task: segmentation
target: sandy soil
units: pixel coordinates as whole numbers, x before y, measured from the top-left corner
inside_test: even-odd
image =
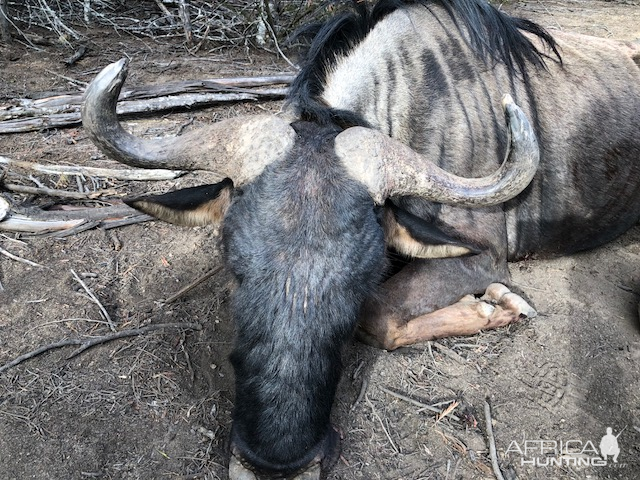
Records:
[[[151,222],[111,230],[94,230],[63,239],[0,235],[0,248],[43,265],[36,268],[0,255],[0,363],[58,340],[109,333],[98,308],[71,272],[76,272],[105,308],[120,330],[158,323],[198,322],[202,330],[165,330],[110,342],[68,359],[75,347],[53,350],[0,374],[0,479],[196,479],[226,479],[227,445],[233,397],[233,372],[228,361],[233,333],[228,311],[228,275],[220,273],[170,305],[160,302],[221,262],[214,228],[189,229]],[[551,261],[527,261],[511,264],[514,283],[535,304],[540,317],[510,327],[465,338],[453,338],[388,353],[353,342],[345,356],[346,369],[335,405],[335,421],[344,435],[342,456],[330,479],[494,479],[486,439],[484,401],[490,399],[499,461],[506,479],[640,479],[640,327],[637,308],[640,297],[640,226],[616,241],[595,251]],[[90,54],[70,69],[61,64],[70,52],[51,45],[38,52],[18,46],[0,48],[0,103],[35,93],[77,89],[68,79],[87,83],[101,67],[126,53],[133,60],[128,85],[220,76],[274,73],[289,70],[279,57],[242,50],[189,55],[179,43],[160,44],[106,31],[87,32]],[[536,20],[547,27],[628,40],[640,38],[640,7],[637,2],[547,1],[504,5],[505,10]],[[116,166],[97,151],[79,128],[0,137],[0,155],[27,161]],[[187,129],[242,111],[278,110],[279,103],[256,106],[230,106],[126,122],[135,132],[147,135],[172,134],[188,123]],[[619,439],[619,463],[605,466],[531,465],[536,461],[549,461],[555,442],[577,441],[590,456],[589,441],[597,450],[608,426]],[[169,182],[147,183],[97,180],[124,195],[199,184],[193,175]],[[42,175],[37,178],[51,186],[75,185],[76,179]],[[17,201],[43,205],[52,199],[16,197]],[[442,418],[421,407],[421,403],[449,412]],[[93,189],[95,179],[85,178],[79,182]],[[540,441],[545,441],[546,452],[540,453]]]

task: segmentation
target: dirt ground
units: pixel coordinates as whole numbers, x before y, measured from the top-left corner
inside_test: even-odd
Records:
[[[170,305],[161,301],[221,262],[214,228],[181,228],[154,221],[110,230],[93,230],[63,239],[0,235],[0,248],[42,265],[36,268],[0,255],[0,365],[38,347],[65,339],[109,333],[98,308],[72,274],[74,270],[103,305],[120,330],[161,323],[198,322],[202,330],[165,330],[109,342],[67,360],[75,347],[54,350],[0,373],[0,479],[226,479],[227,446],[233,397],[233,372],[228,360],[233,333],[228,310],[229,277],[223,271]],[[345,355],[346,368],[335,405],[335,421],[344,435],[342,456],[329,479],[494,479],[487,446],[484,401],[489,398],[500,465],[507,479],[640,479],[640,325],[637,308],[640,295],[640,226],[618,240],[594,251],[551,261],[530,260],[512,264],[513,283],[531,300],[540,314],[536,319],[471,337],[446,339],[388,354],[354,342]],[[127,54],[132,60],[129,86],[178,80],[291,71],[280,57],[241,49],[188,54],[179,41],[162,43],[96,30],[86,32],[90,54],[71,68],[61,63],[71,52],[52,45],[37,51],[22,46],[0,47],[0,104],[40,92],[68,91],[79,88],[71,80],[88,83],[101,67]],[[539,22],[546,27],[628,40],[640,38],[640,5],[635,1],[542,1],[503,5],[506,10]],[[95,150],[80,128],[0,136],[0,155],[35,162],[117,166]],[[126,121],[134,132],[147,135],[170,134],[246,110],[279,109],[279,102],[257,106],[240,105]],[[609,426],[618,437],[619,463],[586,466],[570,463],[539,465],[559,458],[553,451],[562,442],[592,458]],[[174,181],[151,183],[99,180],[100,186],[114,188],[123,195],[199,184],[200,179],[192,174]],[[43,184],[62,188],[77,179],[38,175]],[[44,205],[53,199],[14,197],[16,201]],[[440,418],[419,404],[431,405],[448,414]],[[94,179],[85,178],[79,181],[92,189]]]

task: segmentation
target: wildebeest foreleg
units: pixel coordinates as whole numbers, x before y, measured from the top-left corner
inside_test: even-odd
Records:
[[[498,300],[486,294],[480,300],[472,295],[467,295],[454,304],[427,314],[411,319],[395,331],[396,335],[394,339],[388,339],[386,349],[391,350],[397,348],[444,337],[475,334],[484,329],[491,329],[505,326],[521,318],[534,317],[536,312],[526,301],[516,294],[511,292],[503,284],[492,284],[490,288],[496,286],[504,288],[508,293]]]
[[[474,334],[482,330],[504,326],[521,318],[536,316],[535,310],[522,299],[501,283],[491,283],[490,277],[495,275],[500,282],[508,279],[508,274],[497,275],[495,270],[489,269],[484,273],[476,271],[474,276],[469,276],[471,266],[488,260],[475,258],[465,259],[444,259],[408,265],[405,269],[385,283],[380,297],[369,302],[363,310],[357,333],[360,340],[367,344],[388,350],[444,337]],[[461,287],[468,292],[486,292],[479,299],[473,295],[467,295],[456,301],[460,296]],[[438,281],[422,285],[422,294],[415,298],[419,288],[417,283],[431,277]]]

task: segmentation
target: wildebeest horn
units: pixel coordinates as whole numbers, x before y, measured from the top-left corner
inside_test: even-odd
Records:
[[[506,157],[503,163],[493,174],[479,178],[463,178],[445,171],[424,157],[400,142],[392,139],[380,132],[362,127],[353,127],[338,135],[335,142],[337,155],[341,158],[350,175],[366,185],[374,201],[381,204],[390,196],[414,195],[441,203],[474,207],[496,205],[513,198],[526,188],[535,175],[539,160],[539,149],[535,134],[523,111],[515,104],[510,96],[505,95],[502,105],[507,123],[509,135]]]
[[[90,137],[102,152],[121,162],[132,166],[146,168],[175,168],[189,170],[208,170],[221,178],[230,177],[236,185],[244,183],[259,175],[264,167],[290,150],[294,142],[295,132],[286,121],[271,115],[243,116],[224,120],[178,137],[155,139],[141,139],[126,132],[119,124],[116,112],[116,103],[127,74],[127,59],[122,59],[103,69],[86,89],[82,114],[83,124]]]

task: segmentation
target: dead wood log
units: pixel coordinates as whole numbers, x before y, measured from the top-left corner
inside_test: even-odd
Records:
[[[46,165],[30,162],[13,160],[6,157],[0,156],[0,165],[4,165],[51,175],[79,175],[94,176],[121,180],[148,181],[171,180],[179,177],[187,173],[186,171],[158,169],[115,169],[95,167],[90,167],[70,165]]]
[[[0,224],[0,231],[38,235],[51,235],[57,237],[63,237],[73,235],[94,228],[102,228],[107,229],[153,220],[151,216],[141,214],[136,210],[123,204],[113,205],[113,206],[97,208],[75,208],[68,210],[56,210],[46,211],[35,208],[22,209],[16,208],[17,212],[11,212]]]
[[[161,85],[151,85],[136,87],[122,91],[118,101],[152,99],[167,96],[189,94],[224,93],[238,93],[251,94],[258,98],[265,96],[280,96],[286,94],[286,89],[263,89],[275,85],[289,85],[295,79],[293,75],[282,74],[273,76],[251,77],[217,78],[168,83]],[[24,117],[30,117],[72,112],[81,106],[83,99],[83,92],[66,92],[40,98],[30,99],[32,98],[19,99],[10,104],[0,105],[0,121],[9,120]],[[230,101],[235,101],[233,97],[228,97]]]
[[[146,100],[125,101],[118,103],[117,114],[124,116],[129,116],[137,114],[146,114],[170,110],[187,109],[191,110],[225,102],[254,101],[270,99],[282,99],[286,94],[286,89],[279,88],[259,91],[252,91],[252,93],[214,93],[186,94],[160,97]],[[15,133],[20,133],[45,129],[75,126],[81,124],[81,104],[75,105],[65,105],[48,109],[14,109],[0,113],[0,117],[11,118],[0,122],[0,134]],[[55,113],[58,111],[67,111],[64,113]],[[23,118],[12,118],[20,115]]]
[[[35,220],[19,216],[12,215],[0,222],[0,231],[16,233],[24,233],[36,235],[49,233],[73,228],[85,222],[84,220],[71,220],[65,221],[47,220]]]

